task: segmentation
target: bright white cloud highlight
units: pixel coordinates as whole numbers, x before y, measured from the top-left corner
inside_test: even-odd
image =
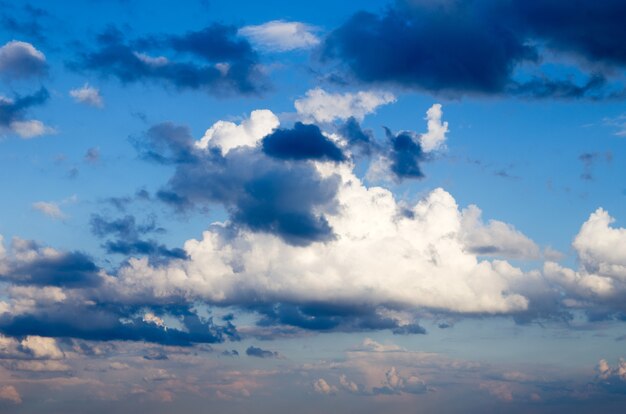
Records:
[[[361,121],[366,115],[374,112],[379,106],[395,102],[396,98],[393,94],[387,92],[377,91],[363,91],[355,93],[330,93],[320,88],[316,88],[306,92],[306,96],[295,101],[294,105],[301,118],[306,121],[330,122],[336,119],[343,120],[353,117]]]
[[[428,110],[426,115],[427,125],[427,132],[420,136],[420,143],[424,152],[430,152],[442,149],[446,140],[446,135],[448,132],[448,122],[442,122],[442,117],[443,113],[441,104],[433,104]]]
[[[264,137],[269,134],[279,126],[279,119],[271,110],[253,110],[249,118],[245,119],[239,124],[227,121],[218,121],[209,128],[201,139],[196,143],[197,147],[205,149],[219,147],[224,155],[234,148],[244,146],[254,146]]]
[[[299,49],[308,49],[320,43],[319,39],[314,33],[318,30],[314,27],[300,22],[291,22],[280,20],[275,20],[259,25],[253,25],[242,27],[238,33],[247,38],[257,46],[271,51],[284,52]]]
[[[86,83],[80,88],[73,89],[69,91],[70,96],[74,98],[76,102],[100,108],[104,106],[103,100],[97,88],[93,87]]]

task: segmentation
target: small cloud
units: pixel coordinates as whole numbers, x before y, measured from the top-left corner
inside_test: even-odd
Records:
[[[7,385],[9,386],[4,386],[0,387],[0,401],[8,401],[17,404],[23,403],[21,397],[19,393],[15,387],[11,385]]]
[[[34,209],[39,211],[45,215],[56,220],[61,220],[66,218],[66,215],[62,211],[57,203],[53,202],[49,202],[39,201],[41,202],[36,202],[31,205]]]
[[[284,52],[300,49],[309,49],[319,44],[321,40],[313,33],[319,30],[315,27],[299,22],[289,22],[281,20],[275,20],[259,25],[250,25],[239,29],[238,34],[248,38],[251,42],[257,46],[271,51]]]
[[[389,92],[377,91],[363,91],[355,93],[330,93],[320,88],[316,88],[306,92],[306,96],[295,101],[294,105],[301,118],[306,121],[331,122],[336,119],[346,120],[352,117],[360,121],[368,114],[372,113],[380,106],[395,102],[396,100],[395,96]],[[447,123],[445,126],[447,131]]]
[[[320,378],[313,382],[313,387],[316,392],[320,394],[324,394],[326,395],[333,394],[337,392],[337,387],[328,384],[324,379]]]
[[[8,79],[16,79],[42,76],[46,74],[47,70],[47,65],[45,55],[40,51],[35,48],[32,44],[25,42],[13,40],[0,47],[0,75]]]
[[[246,355],[259,358],[276,358],[279,356],[277,352],[262,349],[257,347],[251,346],[250,347],[246,349]]]
[[[87,150],[84,156],[84,158],[85,162],[93,164],[97,163],[100,159],[100,151],[98,147],[92,147]]]
[[[69,95],[73,97],[76,102],[99,108],[101,108],[105,105],[98,89],[91,86],[86,82],[83,87],[70,90]]]

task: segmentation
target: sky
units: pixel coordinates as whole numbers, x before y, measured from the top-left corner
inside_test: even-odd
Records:
[[[191,0],[186,2],[134,0],[0,1],[0,389],[0,413],[134,413],[140,410],[156,413],[380,413],[553,413],[622,412],[626,406],[626,147],[626,5],[623,1],[491,0],[247,1]]]

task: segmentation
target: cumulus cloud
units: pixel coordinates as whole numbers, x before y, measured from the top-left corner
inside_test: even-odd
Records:
[[[278,357],[278,353],[273,351],[266,350],[258,347],[252,346],[251,346],[246,349],[246,355],[253,357],[262,358],[274,358]]]
[[[271,234],[243,231],[233,234],[222,231],[220,226],[209,229],[200,240],[189,240],[184,246],[190,260],[173,262],[165,267],[152,267],[144,260],[131,259],[128,267],[121,270],[115,282],[119,284],[118,290],[130,296],[148,294],[187,296],[192,294],[214,303],[241,304],[265,302],[342,305],[335,312],[346,314],[347,309],[376,308],[387,306],[415,309],[424,307],[454,312],[508,313],[527,309],[528,299],[513,290],[514,283],[524,278],[524,273],[506,262],[481,260],[467,250],[462,239],[462,215],[453,197],[442,189],[435,190],[411,208],[411,215],[399,216],[400,206],[388,190],[378,187],[366,187],[353,173],[349,165],[318,164],[321,176],[335,174],[342,178],[337,193],[338,207],[336,213],[327,215],[327,219],[335,234],[335,240],[310,245],[305,249],[291,245]],[[314,313],[308,316],[310,321],[316,320]]]
[[[194,144],[201,149],[213,148],[220,148],[224,155],[233,149],[246,146],[253,147],[264,137],[276,129],[279,125],[279,121],[277,116],[269,110],[253,110],[248,118],[243,120],[239,125],[232,122],[224,121],[218,121],[209,128],[201,139]]]
[[[8,401],[17,404],[21,404],[22,402],[21,396],[15,387],[11,385],[0,386],[0,400]]]
[[[45,56],[42,52],[36,49],[32,44],[25,42],[13,40],[0,47],[0,76],[10,79],[17,79],[42,76],[46,74],[47,70],[47,64]]]
[[[35,358],[42,359],[61,359],[64,357],[64,353],[59,348],[55,339],[53,338],[46,338],[38,336],[28,336],[22,340],[20,344],[23,349]]]
[[[594,302],[598,305],[615,310],[623,310],[623,299],[626,294],[626,229],[611,227],[614,220],[604,209],[600,208],[595,211],[583,225],[574,240],[573,246],[579,258],[580,266],[578,270],[569,269],[552,262],[546,262],[544,266],[544,273],[548,279],[564,288],[573,298]],[[581,306],[580,302],[569,302],[573,306]]]
[[[53,133],[54,129],[45,125],[40,120],[26,119],[27,111],[32,107],[42,105],[49,99],[49,93],[45,88],[41,88],[39,91],[31,95],[21,96],[16,96],[14,100],[0,95],[0,133],[13,133],[18,135],[24,139],[30,139],[41,135]]]
[[[100,108],[104,107],[104,102],[102,97],[100,94],[99,89],[91,86],[86,82],[82,87],[70,90],[69,94],[76,102]]]
[[[255,25],[245,26],[239,29],[238,33],[247,38],[254,44],[264,49],[280,52],[284,52],[299,49],[308,49],[320,43],[319,38],[314,34],[318,29],[312,26],[299,22],[292,22],[281,20],[273,20],[260,25]]]
[[[499,256],[515,259],[538,259],[540,255],[540,249],[533,241],[509,224],[496,220],[491,220],[486,224],[482,222],[482,212],[476,205],[471,205],[462,211],[462,231],[464,240],[467,247],[470,251],[478,255]]]
[[[338,387],[329,385],[323,378],[320,378],[313,382],[313,386],[315,391],[320,394],[326,394],[324,395],[332,394],[337,392],[337,388]]]
[[[426,114],[427,126],[427,132],[420,136],[420,142],[422,149],[426,152],[434,151],[442,148],[446,140],[446,135],[448,131],[448,123],[441,120],[443,113],[441,104],[433,104],[428,110]]]
[[[306,92],[306,97],[295,100],[294,104],[298,114],[304,121],[330,122],[337,119],[344,120],[354,117],[358,120],[362,120],[366,115],[372,113],[380,106],[395,102],[396,99],[394,95],[388,92],[378,91],[363,91],[355,93],[330,93],[320,88],[316,88]]]

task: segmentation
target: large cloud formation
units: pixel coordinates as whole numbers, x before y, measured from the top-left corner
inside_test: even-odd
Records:
[[[573,55],[579,60],[578,69],[584,73],[588,62],[600,63],[615,67],[624,68],[626,49],[620,40],[625,34],[622,21],[625,10],[622,2],[615,0],[597,3],[581,3],[572,8],[557,1],[440,1],[430,2],[399,0],[379,14],[363,11],[355,14],[327,37],[322,48],[324,59],[336,59],[344,63],[351,75],[362,82],[377,84],[384,83],[449,95],[480,94],[509,94],[540,98],[555,97],[566,99],[588,97],[593,99],[624,94],[605,87],[611,70],[600,70],[587,74],[587,80],[577,84],[565,77],[555,77],[542,72],[541,63],[547,51],[560,56]],[[523,76],[518,76],[517,70],[522,64],[535,69]],[[596,33],[592,37],[585,33]]]

